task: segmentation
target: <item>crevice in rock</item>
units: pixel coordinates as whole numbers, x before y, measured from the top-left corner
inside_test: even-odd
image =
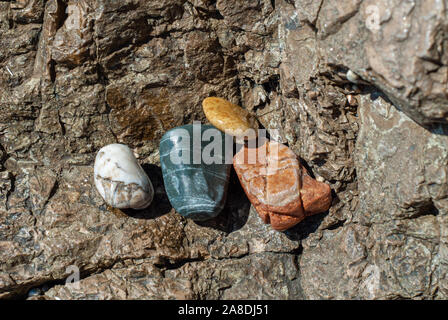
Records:
[[[295,1],[293,0],[285,0],[285,2],[291,5],[295,8],[296,8],[295,5]]]
[[[209,259],[202,258],[204,257],[201,257],[197,258],[188,258],[173,262],[168,261],[166,258],[162,258],[162,261],[153,265],[162,270],[163,275],[164,274],[166,270],[173,270],[178,269],[184,266],[185,264],[197,262],[202,262]]]
[[[4,148],[1,143],[0,146],[0,151],[2,155],[0,158],[0,165],[1,165],[6,162],[6,161],[9,157],[7,153],[5,148]]]
[[[308,25],[316,35],[318,32],[318,30],[316,26],[314,26],[316,25],[308,21],[305,21],[306,25]]]
[[[232,260],[239,260],[254,254],[257,254],[257,252],[247,252],[238,256],[224,257],[215,257],[208,259],[211,260],[217,261]],[[267,250],[266,252],[268,252]]]
[[[58,30],[64,25],[65,21],[68,17],[67,8],[67,4],[65,1],[61,0],[57,0],[58,6],[58,10],[56,14],[56,30]]]
[[[56,279],[46,279],[42,281],[26,286],[20,287],[20,292],[15,293],[13,292],[10,297],[11,300],[25,300],[31,296],[30,293],[33,289],[35,291],[37,296],[42,295],[46,292],[55,287],[59,285],[64,286],[68,277]],[[80,274],[79,281],[80,281],[93,275],[101,273],[109,269],[112,269],[116,263],[114,263],[109,267],[102,269],[89,270],[81,271]]]
[[[56,79],[56,77],[55,64],[56,64],[54,60],[53,59],[49,61],[49,73],[51,82],[54,83]]]
[[[434,64],[438,66],[439,67],[443,67],[444,65],[441,61],[435,58],[430,57],[426,56],[421,56],[423,57],[418,57],[416,58],[423,60],[421,61],[426,61]],[[429,71],[429,73],[433,73],[438,71],[440,69],[438,68],[433,71]]]
[[[303,158],[299,157],[298,158],[299,162],[307,171],[310,176],[314,179],[316,179],[316,178],[311,168],[308,164]],[[318,164],[316,165],[321,166],[324,164],[325,164],[326,160],[322,159],[320,162],[317,158],[315,162],[313,159],[313,163]]]
[[[50,191],[48,198],[45,202],[43,207],[45,208],[50,201],[56,193],[59,188],[59,182],[60,181],[56,180]]]
[[[295,256],[295,262],[297,269],[299,265],[298,260],[303,250],[301,243],[299,247],[291,251],[285,252],[280,252],[268,251],[248,253],[235,257],[209,258],[210,257],[189,258],[181,259],[175,262],[168,261],[168,258],[162,257],[162,261],[158,263],[154,263],[154,266],[160,269],[164,277],[167,270],[173,270],[178,269],[189,263],[211,261],[238,260],[254,255],[265,253],[280,255],[290,254]],[[46,279],[24,286],[18,287],[16,292],[12,291],[7,298],[13,300],[24,300],[32,296],[28,293],[32,290],[36,291],[35,292],[34,296],[41,296],[51,289],[57,286],[65,286],[68,275],[66,277],[55,279]],[[117,259],[109,264],[101,266],[97,268],[88,270],[84,270],[80,272],[79,282],[91,276],[99,274],[112,269],[119,263],[129,259],[138,259],[146,257],[136,258],[122,257]]]
[[[278,92],[280,89],[280,76],[277,74],[275,74],[271,76],[267,82],[262,83],[262,85],[268,96],[269,96],[269,93],[274,92]]]
[[[11,188],[7,191],[6,196],[6,200],[5,202],[6,208],[9,212],[9,198],[11,194],[15,191],[16,178],[14,174],[10,174],[10,178]]]
[[[411,219],[415,219],[421,217],[430,215],[435,217],[439,215],[439,211],[437,207],[435,205],[432,199],[430,199],[422,203],[418,204],[415,205],[416,211],[410,218]]]
[[[54,18],[55,20],[55,33],[64,25],[65,21],[68,17],[67,8],[67,4],[66,2],[61,0],[57,0],[57,11]],[[56,61],[50,58],[49,62],[48,69],[51,82],[54,83],[56,79],[56,73],[55,69]],[[51,45],[47,43],[47,46]]]
[[[303,250],[303,248],[302,243],[300,243],[298,248],[290,252],[294,255],[294,264],[297,271],[297,275],[296,279],[298,280],[299,287],[299,291],[302,292],[303,292],[303,288],[301,279],[301,275],[300,260],[302,256]]]
[[[14,27],[14,22],[12,14],[12,10],[10,4],[8,6],[8,27],[9,29],[13,29]]]
[[[345,220],[341,220],[339,221],[335,222],[337,223],[332,224],[329,226],[325,228],[324,229],[324,230],[328,230],[332,231],[344,226],[345,222]]]
[[[58,113],[57,116],[58,122],[61,128],[61,133],[64,137],[66,134],[66,129],[64,124],[61,119],[61,117],[58,109]]]
[[[216,0],[209,4],[211,5],[215,5],[215,10],[213,11],[208,11],[203,8],[197,7],[194,8],[199,12],[203,14],[204,15],[200,18],[210,18],[218,20],[224,20],[224,18],[217,8],[216,7]],[[192,5],[189,1],[190,5],[194,6]]]
[[[289,253],[294,255],[299,256],[301,255],[303,251],[303,247],[301,243],[300,243],[298,247],[298,248],[295,249],[291,251],[287,252],[284,253]]]
[[[314,27],[316,31],[316,35],[318,31],[318,27],[317,29],[316,24],[318,19],[325,0],[321,0],[318,10],[316,14],[316,18],[311,22]]]
[[[59,285],[64,286],[66,283],[66,281],[69,275],[65,277],[56,279],[44,279],[28,285],[18,287],[16,292],[12,291],[8,298],[12,300],[26,300],[29,296],[29,292],[34,289],[40,293],[36,295],[42,295],[49,290]],[[114,268],[116,264],[123,261],[127,259],[127,257],[123,257],[114,261],[107,265],[99,266],[95,269],[85,270],[80,271],[79,280],[80,281],[96,274],[99,274]]]
[[[109,80],[103,66],[99,63],[97,62],[95,66],[96,72],[98,77],[99,83],[101,83],[104,87],[105,89],[109,84]]]

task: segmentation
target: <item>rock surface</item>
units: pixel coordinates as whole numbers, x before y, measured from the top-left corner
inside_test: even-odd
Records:
[[[174,0],[152,1],[60,0],[0,1],[0,297],[36,299],[154,298],[379,299],[448,299],[448,233],[447,22],[446,1],[274,0],[236,1]],[[262,222],[246,198],[236,176],[232,172],[227,205],[217,218],[199,224],[184,218],[172,210],[161,180],[158,149],[159,140],[167,130],[197,120],[205,122],[201,101],[210,96],[220,96],[255,113],[262,126],[272,131],[271,138],[289,146],[304,162],[316,179],[330,184],[336,198],[328,213],[311,216],[285,233],[276,232]],[[96,191],[92,180],[94,158],[100,147],[112,143],[125,143],[135,151],[154,185],[155,194],[152,206],[138,212],[109,210]],[[80,286],[64,285],[74,266],[80,270]],[[346,78],[348,69],[361,77],[356,85]]]

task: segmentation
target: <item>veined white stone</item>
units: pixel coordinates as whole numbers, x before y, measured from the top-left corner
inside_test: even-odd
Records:
[[[95,185],[100,194],[106,202],[108,204],[113,207],[122,209],[126,208],[143,209],[149,206],[153,199],[154,191],[151,181],[137,161],[131,149],[125,145],[121,144],[110,144],[100,149],[96,157],[94,167],[94,179]]]

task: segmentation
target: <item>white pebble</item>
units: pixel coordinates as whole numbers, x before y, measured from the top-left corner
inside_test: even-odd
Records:
[[[360,78],[358,75],[351,70],[348,70],[346,74],[346,78],[351,82],[354,83],[358,83]]]
[[[130,148],[122,144],[110,144],[100,149],[96,157],[94,167],[94,177],[95,185],[100,194],[106,202],[108,204],[113,207],[122,209],[126,208],[143,209],[149,206],[153,199],[154,191],[152,184],[150,180],[138,162]]]

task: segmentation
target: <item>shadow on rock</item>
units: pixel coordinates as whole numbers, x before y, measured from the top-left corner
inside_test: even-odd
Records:
[[[307,217],[302,221],[292,228],[283,232],[290,240],[297,241],[304,239],[306,239],[309,235],[313,233],[318,229],[326,215],[330,212],[327,209],[327,211]]]
[[[323,212],[309,216],[305,217],[305,219],[298,224],[292,228],[284,231],[285,235],[291,240],[297,241],[299,240],[306,239],[310,234],[314,233],[318,229],[325,217],[329,214],[329,210]],[[340,202],[340,200],[333,188],[331,191],[332,201],[330,208]],[[305,164],[307,169],[310,174],[314,179],[314,175],[312,172],[310,167],[303,161],[303,164]]]
[[[310,234],[314,233],[318,229],[325,217],[329,214],[329,210],[316,214],[308,216],[302,221],[291,229],[284,231],[285,235],[291,240],[299,241],[298,240],[306,239]],[[330,208],[337,205],[340,201],[339,197],[333,189],[331,191],[332,199],[332,203]],[[331,230],[343,225],[344,221],[339,221],[331,226],[330,228],[324,228]]]
[[[123,209],[122,212],[129,216],[133,218],[140,219],[154,219],[168,213],[173,209],[170,203],[164,187],[162,172],[160,167],[153,164],[144,164],[141,166],[150,179],[153,185],[154,189],[154,198],[151,204],[148,208],[142,210],[128,209]]]
[[[247,221],[249,214],[251,204],[242,188],[236,173],[232,167],[229,184],[227,199],[225,207],[218,216],[212,219],[204,221],[195,221],[196,224],[203,227],[208,227],[228,233],[238,230],[244,226]]]

